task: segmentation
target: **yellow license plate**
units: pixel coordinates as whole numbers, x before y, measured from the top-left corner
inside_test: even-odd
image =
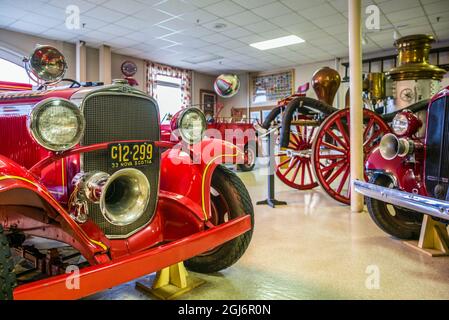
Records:
[[[141,142],[137,143],[119,143],[109,144],[108,148],[109,152],[109,157],[110,167],[113,169],[119,169],[146,166],[153,164],[153,160],[156,153],[156,149],[153,143],[149,142]]]

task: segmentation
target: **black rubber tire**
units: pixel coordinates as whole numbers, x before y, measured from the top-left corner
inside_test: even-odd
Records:
[[[256,151],[253,147],[246,144],[244,148],[245,153],[246,152],[250,149],[253,153],[253,163],[251,164],[238,164],[237,167],[240,171],[244,172],[248,172],[253,170],[255,166],[256,160]]]
[[[419,238],[423,216],[421,213],[391,205],[395,210],[397,217],[392,215],[388,210],[387,206],[388,204],[379,200],[366,197],[365,198],[368,211],[371,217],[378,227],[387,233],[396,238],[407,240],[415,240]],[[369,182],[386,187],[391,187],[392,182],[390,178],[384,175],[379,175],[372,178]],[[407,217],[409,221],[397,221],[401,220],[400,216]]]
[[[13,300],[13,288],[15,287],[16,281],[15,274],[13,273],[14,265],[13,259],[11,253],[8,241],[4,233],[3,228],[0,224],[0,300]]]
[[[215,171],[212,178],[212,187],[222,194],[226,201],[231,213],[237,217],[249,214],[251,217],[252,228],[245,233],[213,250],[211,254],[197,256],[185,261],[185,267],[192,271],[202,273],[213,273],[228,268],[240,259],[248,247],[252,237],[254,226],[254,211],[251,199],[247,190],[242,181],[232,171],[222,166],[218,166]]]

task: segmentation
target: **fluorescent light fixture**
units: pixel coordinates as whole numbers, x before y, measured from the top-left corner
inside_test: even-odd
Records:
[[[249,45],[260,50],[267,50],[296,44],[305,42],[305,40],[299,37],[294,35],[289,35],[291,36],[287,36],[264,41],[251,44]]]

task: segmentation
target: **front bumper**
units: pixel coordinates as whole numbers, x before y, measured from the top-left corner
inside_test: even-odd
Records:
[[[106,263],[81,269],[77,277],[72,273],[61,275],[19,286],[14,291],[14,300],[47,300],[78,299],[152,273],[205,252],[235,238],[251,229],[251,219],[250,214],[205,231],[200,232],[173,242],[166,244]],[[70,289],[72,283],[77,280],[80,286],[76,289]]]
[[[354,183],[355,191],[359,192],[367,197],[376,199],[397,206],[405,208],[426,214],[435,217],[447,220],[449,220],[449,202],[424,196],[401,191],[396,189],[392,189],[361,181],[355,181]]]

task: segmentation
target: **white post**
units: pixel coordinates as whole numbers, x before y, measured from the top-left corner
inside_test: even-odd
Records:
[[[364,178],[363,157],[363,112],[362,89],[362,46],[361,33],[362,29],[361,22],[361,0],[348,0],[349,20],[349,53],[350,75],[350,155],[351,177],[351,212],[362,212],[363,208],[363,196],[355,192],[353,184],[353,180],[361,180]]]
[[[80,82],[85,82],[87,77],[87,73],[86,52],[86,46],[84,41],[78,41],[76,44],[76,80]]]
[[[99,49],[99,80],[105,84],[111,84],[112,82],[112,72],[111,67],[112,69],[111,47],[106,45],[101,45]]]

